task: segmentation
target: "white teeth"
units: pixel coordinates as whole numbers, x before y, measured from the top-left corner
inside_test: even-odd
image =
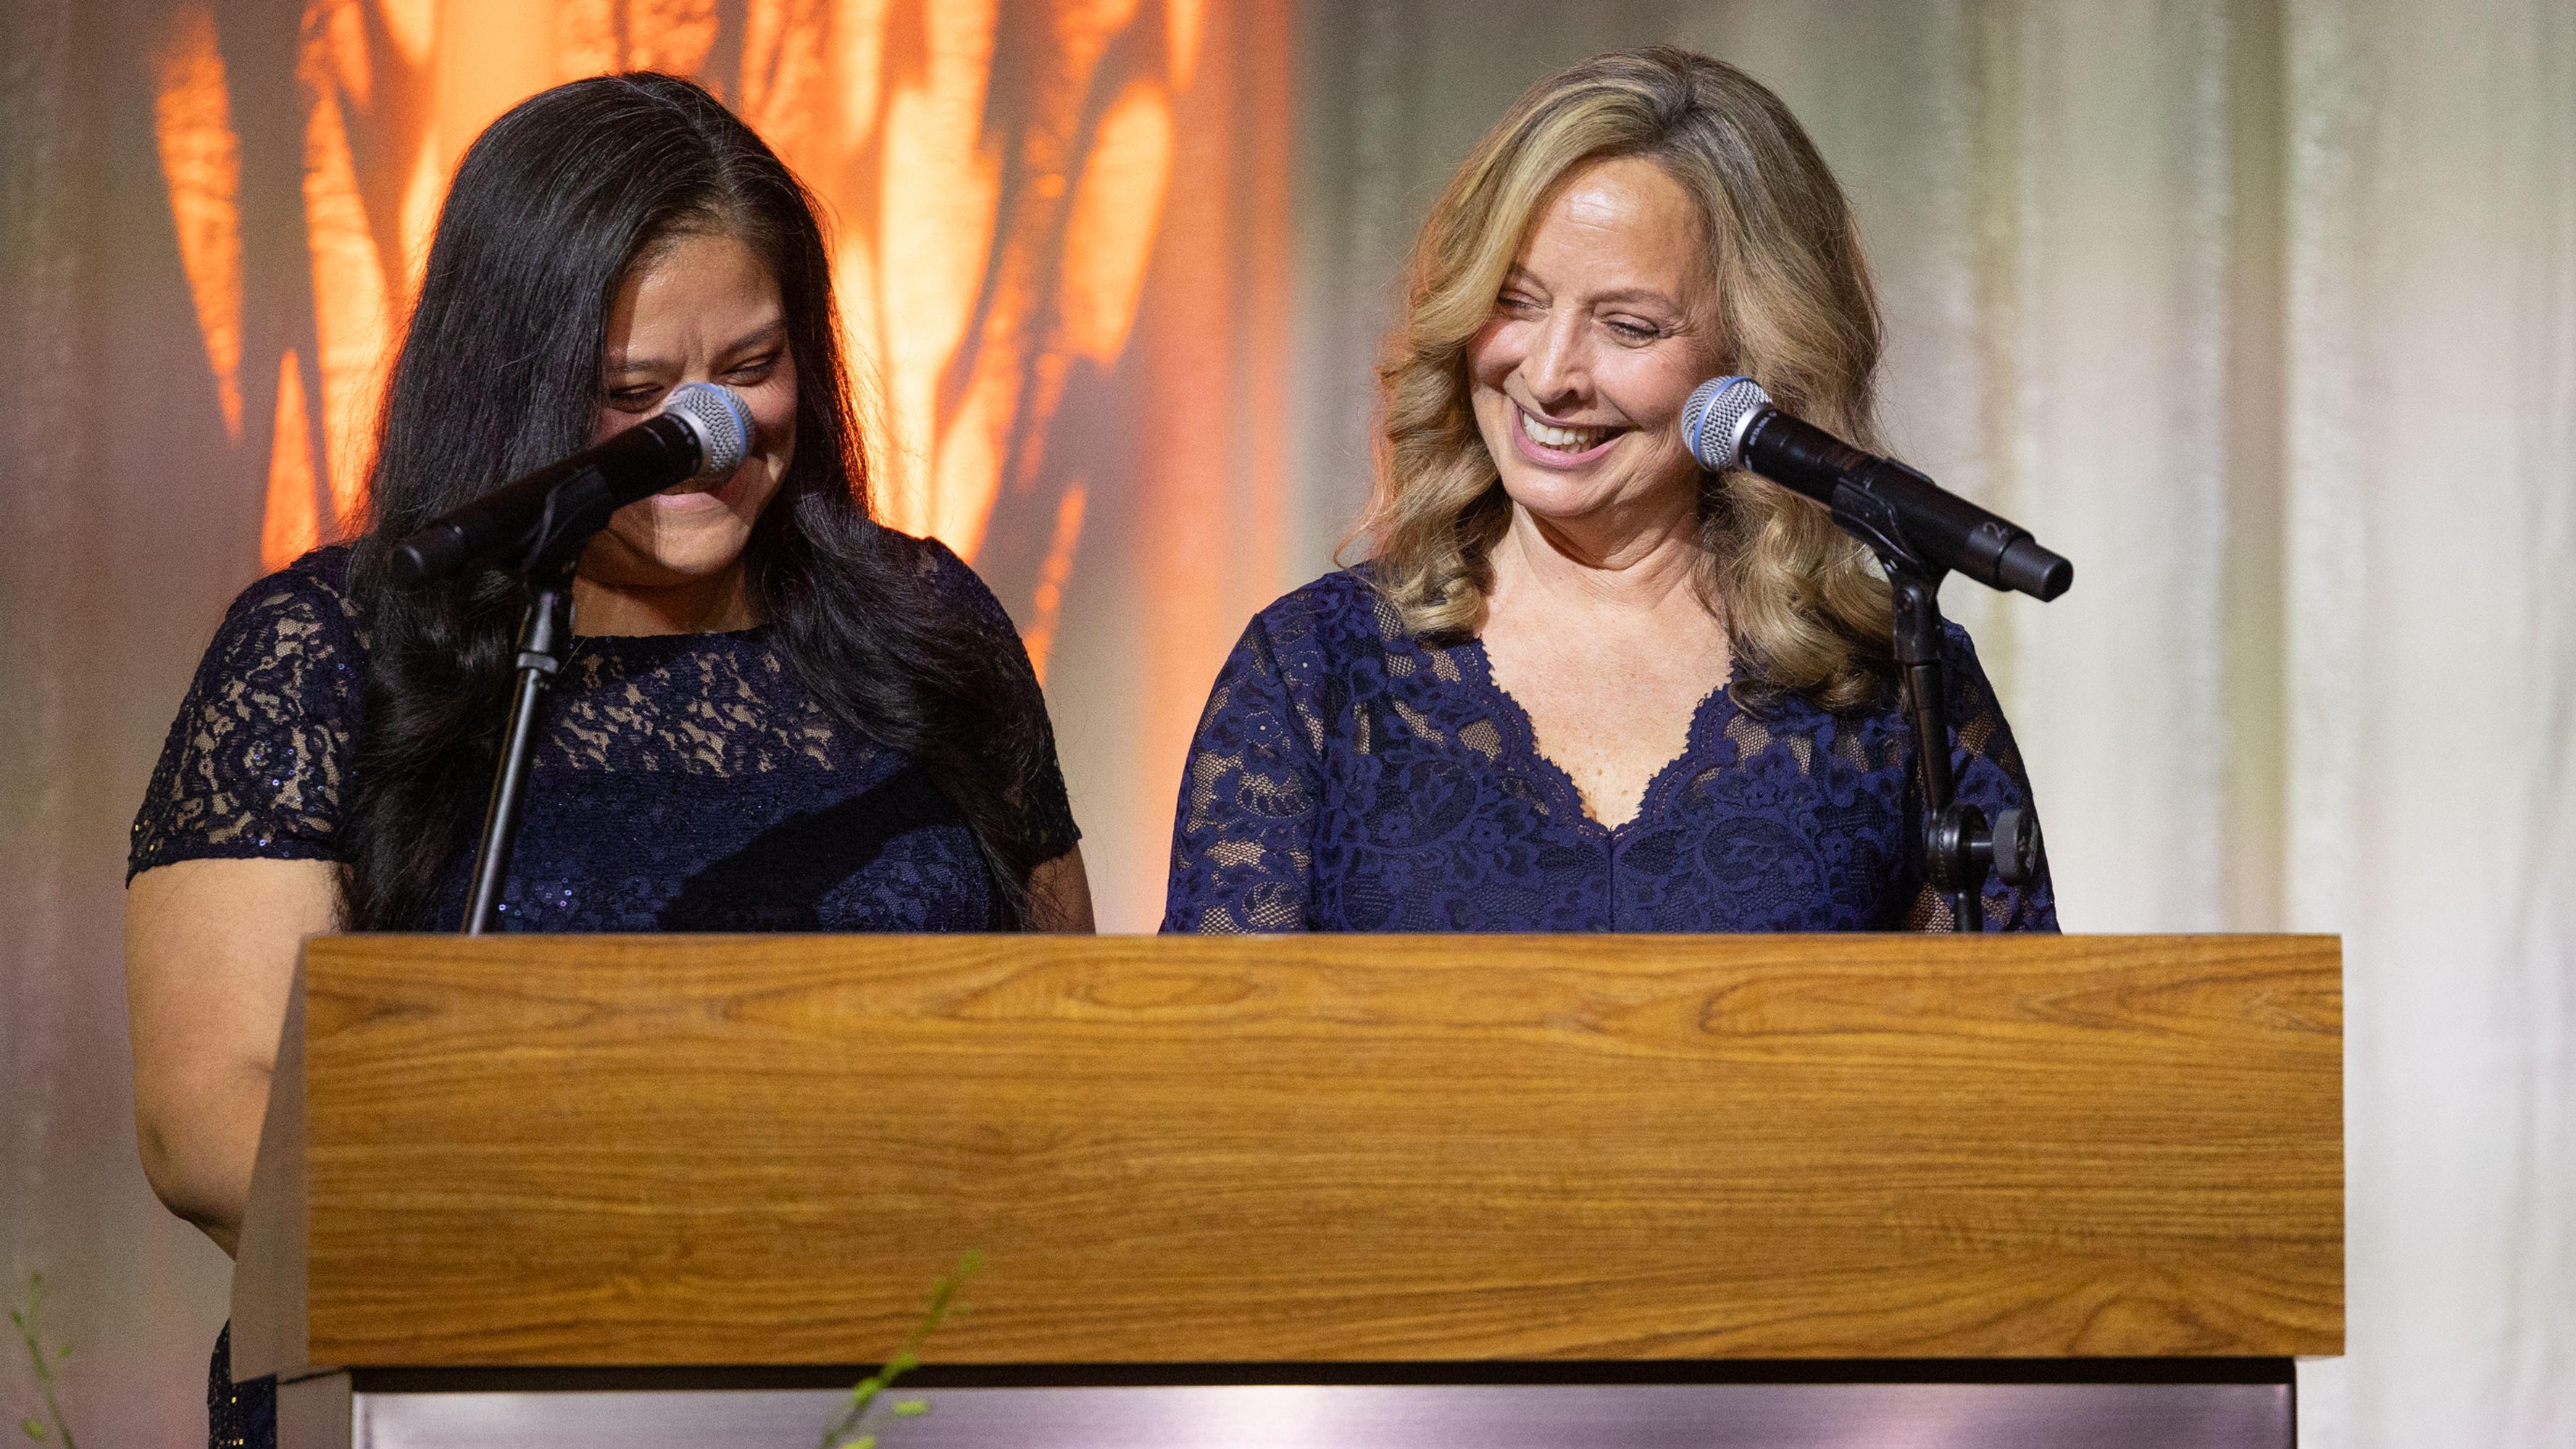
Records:
[[[1545,447],[1565,452],[1584,452],[1597,445],[1614,430],[1606,427],[1559,427],[1542,424],[1525,412],[1520,412],[1521,427],[1529,438]]]

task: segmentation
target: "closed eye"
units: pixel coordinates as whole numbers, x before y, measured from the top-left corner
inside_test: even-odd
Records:
[[[725,374],[726,380],[742,385],[752,385],[764,380],[774,371],[782,356],[782,351],[773,351],[734,367]]]

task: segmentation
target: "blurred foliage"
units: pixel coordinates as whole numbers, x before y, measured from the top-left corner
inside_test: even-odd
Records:
[[[925,1313],[885,1365],[853,1387],[850,1402],[820,1438],[817,1449],[876,1449],[877,1435],[856,1432],[874,1403],[905,1373],[919,1365],[921,1349],[954,1310],[958,1290],[981,1269],[980,1255],[971,1251],[962,1256],[957,1269],[935,1282]],[[926,1400],[912,1399],[891,1405],[896,1417],[913,1418],[928,1412],[930,1406]]]
[[[63,1449],[77,1449],[76,1441],[56,1394],[56,1373],[72,1352],[70,1345],[47,1345],[40,1316],[48,1293],[41,1273],[29,1274],[22,1308],[11,1309],[9,1317],[27,1352],[46,1413],[43,1419],[30,1415],[20,1419],[20,1429],[29,1439],[42,1443],[59,1443]]]

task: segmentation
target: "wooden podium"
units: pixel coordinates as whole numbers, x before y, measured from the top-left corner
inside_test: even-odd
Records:
[[[286,1446],[813,1444],[849,1385],[904,1338],[934,1280],[971,1249],[987,1264],[916,1378],[936,1412],[876,1426],[885,1449],[1202,1445],[2289,1445],[2294,1357],[2342,1351],[2340,946],[2333,937],[346,937],[311,941],[287,1027],[234,1288],[235,1374],[277,1373]]]

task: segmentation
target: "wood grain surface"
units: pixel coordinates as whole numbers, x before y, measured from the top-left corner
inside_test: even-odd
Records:
[[[305,957],[311,1362],[350,1365],[857,1363],[880,1359],[910,1326],[933,1279],[970,1248],[987,1263],[932,1355],[947,1363],[2337,1354],[2342,1340],[2340,949],[2334,938],[1514,937],[1317,938],[391,937],[317,938]]]

